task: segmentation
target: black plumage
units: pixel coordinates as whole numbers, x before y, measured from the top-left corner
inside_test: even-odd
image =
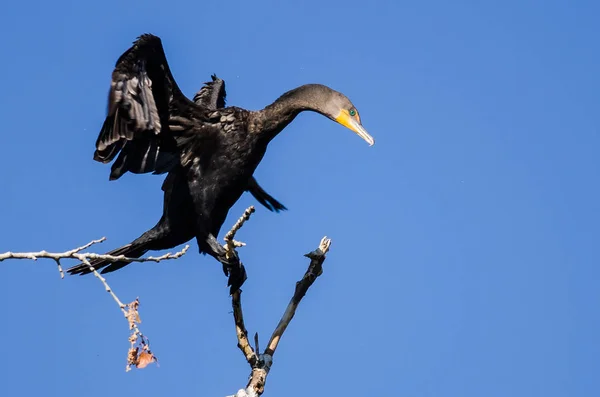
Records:
[[[259,186],[252,175],[265,153],[269,142],[302,111],[309,110],[318,112],[354,131],[371,145],[375,142],[362,126],[357,110],[344,95],[325,86],[317,84],[303,85],[284,94],[270,105],[259,111],[250,111],[236,107],[225,107],[225,84],[215,76],[190,100],[183,95],[171,74],[160,38],[145,33],[118,60],[112,75],[107,115],[96,142],[95,160],[106,163],[117,157],[111,168],[110,179],[117,179],[128,171],[135,173],[168,173],[163,184],[164,200],[162,217],[154,227],[129,244],[112,251],[108,254],[139,257],[148,251],[172,248],[195,238],[201,253],[208,253],[222,263],[232,292],[238,289],[246,278],[245,270],[237,258],[227,258],[223,247],[216,239],[230,209],[245,191],[249,191],[264,206],[277,211],[285,208]],[[122,268],[129,263],[94,260],[91,265],[104,273]],[[88,265],[80,264],[67,270],[72,274],[85,274],[90,273]]]
[[[204,85],[197,94],[196,93],[193,99],[196,104],[211,110],[221,109],[225,107],[226,97],[225,82],[217,77],[216,75],[211,75],[212,81],[204,83]],[[250,192],[257,201],[271,211],[280,212],[278,211],[287,210],[287,208],[262,189],[254,177],[250,177],[246,191]]]

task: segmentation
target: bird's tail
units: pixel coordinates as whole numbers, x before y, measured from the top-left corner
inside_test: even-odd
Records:
[[[277,212],[287,210],[287,208],[270,195],[259,185],[253,176],[248,182],[247,191],[251,193],[257,201],[267,208],[268,210]]]
[[[106,253],[106,255],[117,256],[123,255],[129,258],[138,258],[145,254],[149,250],[144,243],[131,243]],[[103,274],[115,271],[131,263],[126,261],[112,261],[105,259],[94,259],[90,261],[90,265],[94,267],[94,269],[98,271],[102,269],[101,273]],[[68,269],[67,272],[72,275],[78,274],[83,275],[88,274],[92,272],[89,266],[83,262]]]

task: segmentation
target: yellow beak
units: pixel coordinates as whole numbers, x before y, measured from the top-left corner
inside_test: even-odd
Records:
[[[342,109],[335,121],[349,129],[353,131],[359,136],[363,139],[371,146],[374,144],[374,139],[362,126],[359,119],[358,115],[354,116],[350,116],[348,110]]]

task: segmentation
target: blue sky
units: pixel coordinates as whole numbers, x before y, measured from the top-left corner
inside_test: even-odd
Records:
[[[249,245],[239,251],[250,273],[243,295],[248,331],[258,331],[264,345],[308,263],[302,254],[314,249],[324,234],[334,240],[322,276],[307,295],[277,352],[265,395],[304,396],[303,386],[319,397],[344,393],[368,397],[393,393],[405,396],[593,396],[600,386],[599,264],[600,211],[598,94],[600,90],[597,16],[600,6],[592,1],[417,2],[370,1],[241,2],[141,1],[59,2],[12,2],[0,11],[2,89],[0,96],[2,178],[0,251],[66,250],[103,236],[109,239],[95,250],[101,253],[129,242],[158,221],[162,207],[161,177],[130,174],[115,182],[108,182],[109,167],[92,160],[95,140],[103,119],[113,63],[140,33],[151,32],[162,37],[170,66],[183,92],[191,97],[213,72],[227,82],[228,104],[259,110],[289,89],[305,83],[323,83],[346,94],[359,109],[363,123],[377,141],[373,148],[344,128],[315,113],[301,114],[271,145],[255,175],[261,184],[290,209],[277,215],[260,208],[238,237]],[[141,298],[142,329],[150,338],[161,365],[124,373],[128,329],[119,311],[94,277],[60,279],[52,261],[1,263],[0,395],[122,396],[141,392],[144,396],[232,394],[247,381],[248,369],[237,347],[221,265],[209,257],[199,256],[194,240],[191,251],[181,260],[159,264],[136,264],[109,275],[108,281],[124,301]],[[229,213],[228,226],[255,200],[246,194]]]

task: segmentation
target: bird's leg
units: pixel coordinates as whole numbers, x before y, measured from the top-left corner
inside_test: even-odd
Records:
[[[241,262],[235,250],[231,250],[228,256],[228,251],[222,246],[212,234],[209,234],[204,237],[204,244],[200,245],[200,240],[199,243],[200,246],[204,246],[203,250],[222,263],[224,274],[229,277],[228,282],[228,286],[230,286],[230,293],[232,294],[240,288],[247,278],[245,268]]]
[[[239,259],[236,254],[235,256],[227,255],[227,251],[217,240],[212,234],[208,234],[204,239],[206,244],[208,245],[208,250],[205,249],[208,253],[216,259],[223,264],[223,270],[225,275],[228,276],[229,274],[229,270],[235,262],[237,260],[239,263]]]

